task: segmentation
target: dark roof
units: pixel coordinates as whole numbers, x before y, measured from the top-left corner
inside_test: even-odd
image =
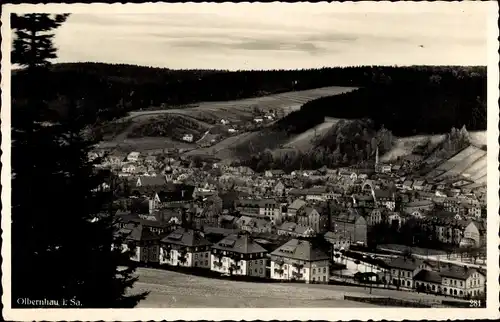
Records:
[[[166,180],[165,177],[161,176],[141,176],[139,177],[141,184],[141,186],[161,186],[166,184]]]
[[[116,216],[119,222],[126,224],[134,223],[137,226],[153,227],[158,228],[164,228],[169,225],[165,222],[164,222],[157,220],[153,220],[146,218],[141,218],[139,215],[135,214],[120,214]]]
[[[414,271],[421,263],[421,261],[413,258],[411,259],[405,259],[401,257],[400,257],[395,258],[395,259],[387,261],[387,266],[390,268],[394,268],[408,270]]]
[[[163,243],[189,247],[198,246],[203,246],[212,245],[209,241],[204,238],[201,233],[192,229],[179,228],[165,237],[160,241]]]
[[[308,195],[312,195],[323,194],[327,192],[327,187],[323,186],[319,187],[312,187],[306,190],[306,192]]]
[[[441,284],[442,279],[439,273],[433,271],[422,269],[415,275],[413,279],[417,281],[421,281],[426,282]]]
[[[193,194],[195,187],[190,185],[178,184],[169,184],[157,192],[158,196],[162,202],[179,201],[185,201],[193,199]]]
[[[291,222],[286,222],[276,229],[288,232],[293,232],[299,234],[303,234],[308,230],[312,229],[311,227],[299,225],[297,223]]]
[[[443,277],[453,278],[456,279],[465,280],[472,274],[479,271],[473,268],[467,268],[456,266],[448,266],[443,268],[439,269],[439,274]]]
[[[297,199],[291,203],[288,207],[289,210],[292,209],[298,210],[299,209],[307,203],[303,200],[301,199]]]
[[[220,193],[219,196],[220,197],[222,201],[222,205],[223,209],[230,209],[234,207],[236,201],[243,195],[241,192],[237,191],[229,191],[224,193]]]
[[[308,261],[313,261],[328,260],[329,256],[319,249],[313,246],[310,241],[296,239],[292,239],[272,252],[271,255],[285,257],[299,260]]]
[[[204,233],[207,234],[213,234],[226,236],[230,235],[235,234],[240,231],[237,229],[229,229],[217,227],[206,226],[205,228],[204,226]]]
[[[145,227],[142,225],[136,225],[134,226],[122,229],[119,231],[127,234],[126,240],[141,241],[147,241],[158,240],[159,236],[156,234],[150,231],[149,228]]]
[[[216,249],[229,251],[244,254],[262,253],[267,252],[264,248],[257,243],[253,241],[251,237],[245,234],[239,235],[233,234],[223,239],[211,247]]]
[[[376,199],[377,198],[392,198],[393,196],[392,192],[389,190],[375,189],[374,191]]]
[[[277,169],[273,170],[266,170],[268,171],[272,174],[274,175],[275,174],[282,174],[286,173],[282,170],[280,169]]]
[[[345,211],[339,214],[332,216],[332,221],[335,222],[355,223],[356,221],[360,216],[356,209],[350,209],[347,211]]]

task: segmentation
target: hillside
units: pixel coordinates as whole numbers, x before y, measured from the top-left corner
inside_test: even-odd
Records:
[[[52,69],[44,78],[51,86],[49,95],[55,98],[62,97],[69,102],[74,101],[81,105],[87,123],[92,124],[123,117],[129,112],[153,107],[169,109],[201,102],[227,101],[331,86],[352,87],[371,87],[378,84],[385,84],[389,81],[395,83],[420,83],[432,77],[446,83],[450,75],[454,78],[466,78],[471,75],[478,75],[482,77],[485,73],[485,67],[454,67],[438,66],[385,67],[371,66],[324,68],[320,69],[296,70],[238,71],[233,72],[221,70],[177,70],[118,64],[88,63],[72,63],[68,64],[55,64]],[[24,70],[17,70],[12,77],[13,121],[16,121],[17,106],[22,106],[26,95],[24,85],[26,74]],[[57,113],[46,117],[51,121],[64,121],[69,115],[68,109],[75,104],[52,104]],[[300,106],[302,102],[297,102],[295,109]],[[321,123],[323,119],[319,119],[316,124]]]
[[[196,140],[200,139],[206,132],[203,142],[199,142],[199,146],[212,145],[211,139],[221,143],[221,147],[215,146],[210,153],[228,148],[239,156],[249,156],[252,148],[250,142],[244,141],[237,145],[228,144],[226,140],[234,135],[228,133],[229,129],[236,129],[239,133],[252,132],[256,133],[267,128],[275,119],[286,115],[311,100],[322,97],[343,93],[355,89],[342,87],[326,87],[317,89],[289,92],[254,98],[220,102],[201,102],[182,109],[147,110],[130,112],[129,115],[116,121],[123,131],[111,140],[117,145],[126,140],[128,144],[133,144],[136,138],[145,137],[169,138],[180,141],[184,134],[193,134]],[[265,149],[275,136],[271,135],[267,140],[253,138],[256,151]],[[255,117],[263,117],[270,113],[275,117],[270,120],[265,119],[261,125],[254,122]],[[147,145],[139,144],[138,149],[147,149]],[[205,153],[207,149],[192,153],[201,154]],[[285,142],[281,139],[277,144]],[[223,125],[222,120],[229,124]],[[129,124],[129,126],[122,126],[122,124]],[[262,137],[263,132],[257,136]]]
[[[462,178],[470,181],[469,186],[480,184],[486,184],[487,168],[487,160],[486,151],[472,145],[470,145],[439,165],[433,170],[428,173],[427,177],[432,178],[438,181],[444,181],[450,179]]]
[[[276,126],[291,133],[300,133],[324,122],[325,117],[348,119],[355,119],[368,118],[374,121],[377,128],[383,125],[391,130],[396,136],[405,137],[423,134],[439,134],[446,133],[452,127],[461,128],[464,124],[468,130],[477,131],[484,131],[486,127],[486,69],[478,70],[467,73],[461,73],[459,69],[450,68],[443,70],[430,70],[418,72],[413,70],[403,70],[399,72],[409,74],[407,79],[394,79],[382,73],[378,77],[384,76],[385,81],[375,82],[368,86],[349,92],[334,96],[321,98],[304,104],[301,109],[290,114],[278,122]]]

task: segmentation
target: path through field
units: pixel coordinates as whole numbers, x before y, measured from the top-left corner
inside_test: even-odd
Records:
[[[326,87],[315,89],[282,93],[278,94],[261,97],[229,101],[215,102],[202,102],[198,103],[193,107],[182,109],[174,109],[139,111],[133,111],[126,117],[121,120],[133,120],[132,124],[119,134],[111,141],[105,142],[101,145],[111,148],[123,144],[126,140],[128,145],[134,145],[136,139],[127,139],[127,135],[138,126],[153,118],[166,114],[175,114],[194,119],[201,122],[205,120],[211,119],[217,122],[221,119],[226,119],[232,122],[238,122],[244,120],[251,120],[254,107],[262,111],[275,111],[280,118],[291,112],[298,109],[306,102],[319,98],[327,96],[335,95],[357,89],[352,87]]]
[[[422,300],[433,302],[441,298],[432,295],[381,289],[372,289],[372,295],[369,295],[369,288],[332,285],[277,283],[256,283],[221,280],[189,275],[165,270],[140,268],[137,272],[139,279],[131,293],[150,291],[149,296],[137,306],[144,308],[193,307],[219,307],[234,308],[257,307],[378,307],[368,304],[343,300],[343,295],[362,296],[387,296],[403,299]]]
[[[324,122],[296,136],[289,140],[284,146],[286,148],[294,148],[298,150],[304,151],[309,150],[312,146],[312,141],[315,137],[320,137],[327,133],[330,128],[342,119],[339,119],[326,117]]]

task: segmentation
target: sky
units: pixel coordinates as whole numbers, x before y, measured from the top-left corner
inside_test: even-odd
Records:
[[[372,5],[335,3],[305,4],[248,4],[170,4],[148,9],[111,10],[84,10],[73,13],[65,24],[56,31],[55,43],[58,49],[59,62],[93,61],[97,62],[133,64],[176,69],[287,69],[361,65],[487,65],[487,13],[491,8],[480,3],[445,3],[441,5],[422,2],[411,5],[392,3]]]

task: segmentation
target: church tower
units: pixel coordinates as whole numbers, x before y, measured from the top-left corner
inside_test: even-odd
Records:
[[[379,170],[378,169],[379,163],[379,149],[377,145],[375,156],[375,171]]]

